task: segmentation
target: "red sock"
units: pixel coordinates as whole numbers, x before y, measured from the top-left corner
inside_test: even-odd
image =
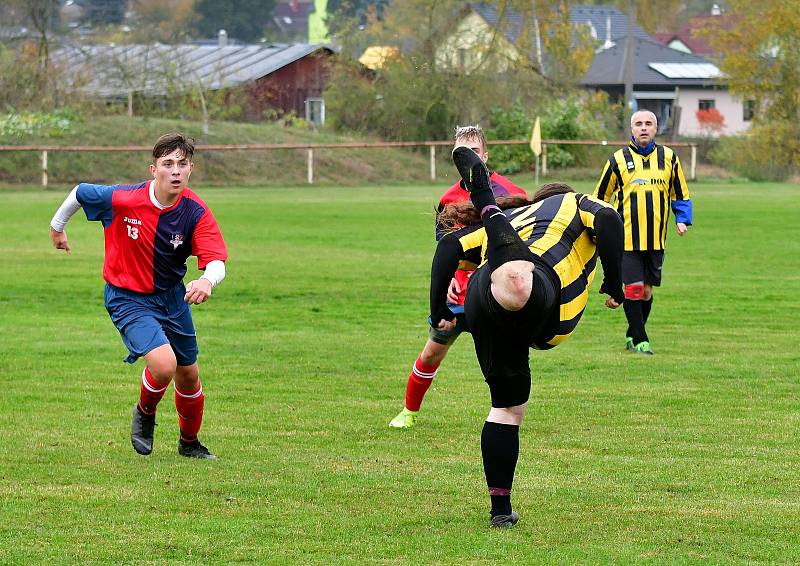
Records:
[[[406,398],[405,405],[408,410],[415,411],[419,411],[422,401],[436,374],[439,366],[437,365],[428,365],[424,364],[417,358],[408,379],[406,391]]]
[[[201,426],[204,407],[204,395],[200,382],[193,391],[183,392],[175,388],[175,403],[179,418],[180,437],[183,442],[193,442],[197,440],[197,435]]]
[[[168,385],[162,385],[155,380],[149,368],[145,367],[142,376],[140,391],[140,398],[138,404],[139,409],[144,413],[150,415],[155,414],[157,406],[164,395]]]

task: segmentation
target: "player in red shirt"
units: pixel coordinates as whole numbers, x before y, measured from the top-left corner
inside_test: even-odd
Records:
[[[430,326],[428,340],[415,362],[407,382],[404,409],[388,425],[394,428],[410,428],[414,426],[422,401],[450,347],[464,330],[464,304],[468,282],[473,270],[466,266],[461,266],[452,281],[448,295],[448,307],[456,316],[456,328],[446,333]],[[477,153],[485,163],[488,158],[487,142],[480,126],[457,127],[454,146],[465,145]],[[520,196],[527,197],[526,192],[498,173],[492,172],[490,176],[490,183],[495,197]],[[447,204],[470,202],[470,195],[463,185],[463,181],[459,180],[443,194],[436,212],[441,212]],[[436,232],[436,241],[440,240],[448,231],[448,227],[441,225],[437,219]]]
[[[71,252],[65,229],[67,222],[82,207],[88,220],[101,222],[104,228],[105,252],[103,275],[106,283],[104,304],[130,353],[125,362],[132,363],[141,356],[147,362],[142,374],[139,400],[133,411],[130,442],[137,453],[147,455],[152,452],[156,407],[173,379],[180,434],[177,451],[183,456],[207,459],[216,458],[198,439],[204,408],[204,396],[197,363],[198,347],[189,305],[203,303],[211,296],[212,290],[225,276],[226,247],[218,225],[209,208],[187,185],[193,166],[194,143],[181,134],[173,133],[160,136],[153,149],[150,171],[154,179],[135,185],[97,185],[82,183],[73,189],[51,220],[50,234],[53,247]],[[196,256],[203,275],[184,286],[182,280],[187,270],[186,261],[190,255]]]

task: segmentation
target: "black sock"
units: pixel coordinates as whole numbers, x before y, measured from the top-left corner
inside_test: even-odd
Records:
[[[633,340],[634,345],[648,340],[645,328],[642,310],[642,301],[638,300],[625,300],[623,306],[629,325],[628,334]]]
[[[519,452],[519,425],[500,424],[486,421],[484,425],[481,437],[481,446],[484,470],[492,505],[491,516],[502,515],[509,515],[512,509],[510,497],[514,474]]]
[[[493,191],[492,192],[488,171],[483,163],[477,163],[471,167],[471,178],[468,184],[471,201],[482,217],[491,209],[495,209],[499,210]]]
[[[646,324],[652,308],[653,297],[651,296],[650,300],[642,301],[642,308],[643,322]]]

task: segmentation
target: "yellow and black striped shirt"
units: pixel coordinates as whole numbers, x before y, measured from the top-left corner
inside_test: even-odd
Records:
[[[595,216],[600,210],[611,207],[607,204],[587,195],[576,193],[568,193],[547,198],[535,204],[505,211],[511,223],[530,250],[554,270],[561,283],[559,324],[553,335],[535,346],[544,349],[550,348],[566,340],[575,329],[584,311],[588,298],[589,287],[594,279],[596,269],[597,253],[594,236]],[[466,260],[482,265],[486,260],[487,235],[484,228],[463,235],[458,239]]]
[[[646,156],[641,155],[632,142],[628,147],[620,149],[608,159],[599,182],[594,192],[595,197],[609,203],[613,201],[624,222],[625,241],[624,250],[629,251],[664,250],[671,200],[690,200],[689,192],[678,157],[670,148],[658,145]]]

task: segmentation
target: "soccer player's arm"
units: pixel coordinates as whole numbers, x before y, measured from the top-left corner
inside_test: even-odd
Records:
[[[620,177],[618,173],[618,169],[614,154],[607,161],[597,185],[592,195],[595,198],[610,203],[620,183]]]
[[[73,215],[83,207],[88,220],[101,220],[106,227],[112,220],[112,196],[115,186],[97,185],[82,183],[72,189],[55,213],[50,223],[50,230],[51,242],[56,249],[63,249],[69,253],[71,250],[65,230],[67,224]]]
[[[430,322],[432,327],[436,328],[442,320],[451,321],[456,317],[447,305],[447,291],[456,270],[462,260],[479,261],[483,229],[481,225],[476,225],[447,234],[439,241],[432,261],[430,295]]]
[[[188,283],[186,287],[187,291],[184,300],[190,304],[198,304],[204,302],[211,294],[211,290],[219,284],[226,276],[225,262],[228,257],[227,249],[218,224],[210,209],[206,209],[195,227],[192,239],[192,254],[198,258],[198,268],[204,272],[201,277]]]
[[[670,190],[671,207],[675,217],[676,224],[692,225],[693,217],[693,208],[685,178],[678,156],[673,153],[673,165],[671,173]]]
[[[622,280],[622,260],[624,245],[624,228],[621,217],[612,207],[592,197],[584,196],[579,203],[579,208],[581,220],[595,239],[598,256],[603,267],[604,279],[600,288],[600,293],[608,294],[619,306],[624,300],[624,296]]]

